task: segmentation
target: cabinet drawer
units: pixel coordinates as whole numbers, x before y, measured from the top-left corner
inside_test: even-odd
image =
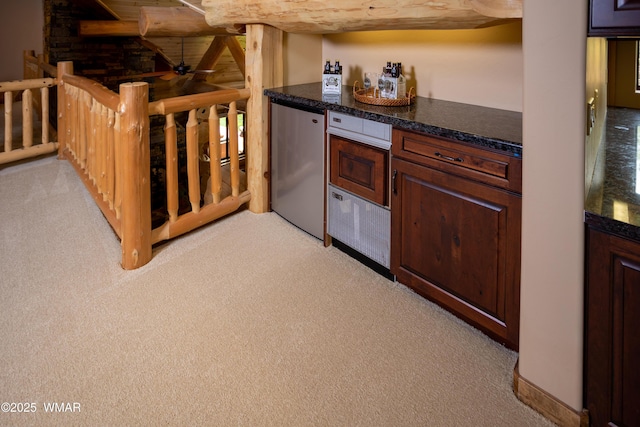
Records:
[[[359,135],[363,135],[384,141],[389,141],[391,137],[391,127],[390,125],[341,113],[330,111],[329,113],[328,124],[330,131],[338,129],[343,131],[352,132]],[[359,137],[354,135],[354,138],[359,139]]]
[[[330,182],[353,193],[380,205],[388,206],[388,172],[389,168],[388,151],[383,150],[353,141],[348,140],[335,135],[330,135]]]
[[[392,151],[395,156],[444,171],[502,188],[521,193],[522,182],[521,173],[521,159],[463,143],[438,137],[394,129]]]

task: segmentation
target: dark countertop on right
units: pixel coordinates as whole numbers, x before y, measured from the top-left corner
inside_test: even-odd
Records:
[[[605,136],[598,153],[591,188],[585,202],[585,223],[591,227],[629,239],[640,241],[640,110],[615,107],[608,107],[605,128]]]

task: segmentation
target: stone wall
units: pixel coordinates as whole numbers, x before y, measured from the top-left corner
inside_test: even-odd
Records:
[[[83,0],[44,0],[44,54],[49,63],[54,64],[60,61],[74,61],[74,74],[84,76],[98,81],[110,89],[116,91],[122,76],[140,74],[154,71],[155,65],[155,53],[142,45],[137,37],[82,37],[78,36],[79,20],[109,20],[114,18],[95,1]]]

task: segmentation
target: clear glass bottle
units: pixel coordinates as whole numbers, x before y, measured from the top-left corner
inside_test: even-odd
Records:
[[[397,87],[397,97],[398,99],[406,97],[407,93],[406,83],[406,79],[403,73],[402,66],[403,65],[399,62],[397,65],[397,72],[398,76]]]

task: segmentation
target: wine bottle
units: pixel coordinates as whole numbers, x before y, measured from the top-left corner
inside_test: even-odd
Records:
[[[406,89],[406,79],[403,73],[402,68],[402,64],[399,62],[397,66],[398,79],[397,84],[397,97],[398,99],[405,98],[407,94]]]

